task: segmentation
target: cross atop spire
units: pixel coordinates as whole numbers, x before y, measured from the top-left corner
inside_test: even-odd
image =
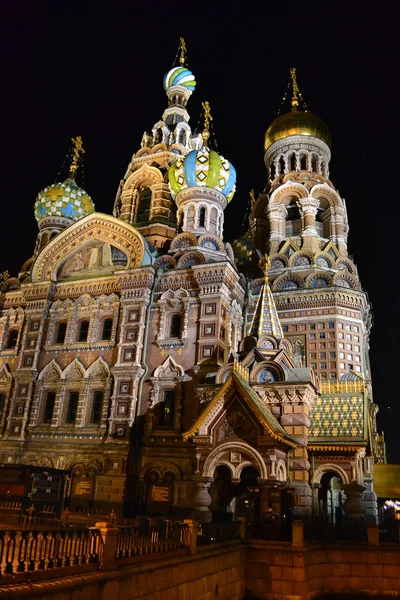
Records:
[[[204,112],[204,128],[202,132],[202,135],[204,146],[207,146],[207,143],[210,136],[210,130],[209,132],[210,123],[213,119],[212,114],[211,116],[210,106],[208,101],[202,102],[202,104]]]
[[[179,62],[182,66],[186,66],[186,59],[187,49],[185,41],[186,40],[182,37],[180,37],[180,53]]]
[[[296,68],[290,68],[290,73],[292,81],[293,95],[291,103],[293,111],[297,110],[299,103],[298,97],[299,93],[299,88],[298,88],[296,72]]]
[[[73,155],[70,167],[70,178],[75,180],[76,173],[78,169],[80,157],[85,153],[81,136],[77,136],[76,138],[72,138],[73,145]]]

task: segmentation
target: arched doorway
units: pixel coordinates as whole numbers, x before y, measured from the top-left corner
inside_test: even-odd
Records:
[[[339,475],[332,471],[327,471],[322,476],[320,482],[320,487],[318,491],[318,512],[321,519],[334,525],[342,524],[343,520],[343,510],[344,494],[342,490],[342,481]]]
[[[237,493],[236,485],[232,481],[231,471],[226,465],[219,465],[216,469],[214,475],[214,480],[210,487],[211,504],[210,509],[212,513],[212,518],[213,522],[223,523],[232,521],[235,517],[235,497]]]
[[[235,504],[235,518],[244,517],[248,523],[258,520],[260,515],[260,487],[258,482],[259,474],[258,470],[252,466],[247,466],[242,469],[240,476],[240,481],[237,485]]]

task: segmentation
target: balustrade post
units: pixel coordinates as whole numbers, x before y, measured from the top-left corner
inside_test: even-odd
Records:
[[[292,524],[292,546],[301,547],[304,545],[304,525],[303,521],[297,520],[295,520]]]
[[[244,540],[246,537],[246,519],[243,517],[239,517],[237,518],[238,528],[238,533],[239,539]]]
[[[190,519],[186,519],[182,522],[187,525],[188,529],[188,537],[189,537],[188,541],[189,551],[191,553],[196,553],[197,541],[197,537],[198,523],[194,520]]]
[[[108,567],[112,565],[115,561],[116,552],[118,537],[120,533],[120,529],[118,527],[114,527],[106,522],[97,522],[94,528],[89,528],[99,530],[101,537],[103,546],[102,551],[100,566],[103,569]]]
[[[378,546],[380,545],[379,534],[379,528],[377,523],[373,522],[367,522],[368,545]]]

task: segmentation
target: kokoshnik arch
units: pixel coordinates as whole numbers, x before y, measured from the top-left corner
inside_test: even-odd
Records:
[[[293,68],[291,109],[274,120],[265,133],[266,187],[252,203],[248,232],[230,243],[223,240],[224,211],[235,195],[236,171],[230,162],[210,147],[211,112],[208,103],[203,103],[205,122],[202,134],[192,133],[187,106],[197,82],[188,68],[183,44],[179,62],[163,79],[169,105],[151,130],[145,132],[118,187],[112,216],[96,212],[92,198],[75,182],[83,150],[81,138],[75,140],[69,178],[40,191],[34,208],[39,230],[33,254],[22,267],[18,277],[8,278],[2,286],[0,328],[0,454],[4,463],[47,466],[71,471],[67,500],[70,507],[122,512],[224,520],[246,515],[249,505],[259,519],[270,508],[282,516],[289,508],[300,516],[321,513],[330,520],[339,519],[347,497],[357,498],[360,512],[375,520],[377,513],[370,465],[384,461],[383,442],[376,429],[376,406],[373,401],[368,351],[371,322],[370,306],[347,248],[348,224],[346,206],[330,179],[331,136],[324,122],[304,108]],[[258,502],[248,502],[252,486],[258,489]]]

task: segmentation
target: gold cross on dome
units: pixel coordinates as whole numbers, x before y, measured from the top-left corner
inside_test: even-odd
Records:
[[[73,148],[73,156],[72,161],[70,167],[70,176],[75,179],[75,175],[78,168],[78,163],[81,155],[85,153],[81,136],[77,136],[76,138],[72,138]]]
[[[183,37],[180,37],[180,47],[181,51],[180,54],[179,63],[183,66],[185,66],[186,60],[186,56],[187,50],[185,40]]]

